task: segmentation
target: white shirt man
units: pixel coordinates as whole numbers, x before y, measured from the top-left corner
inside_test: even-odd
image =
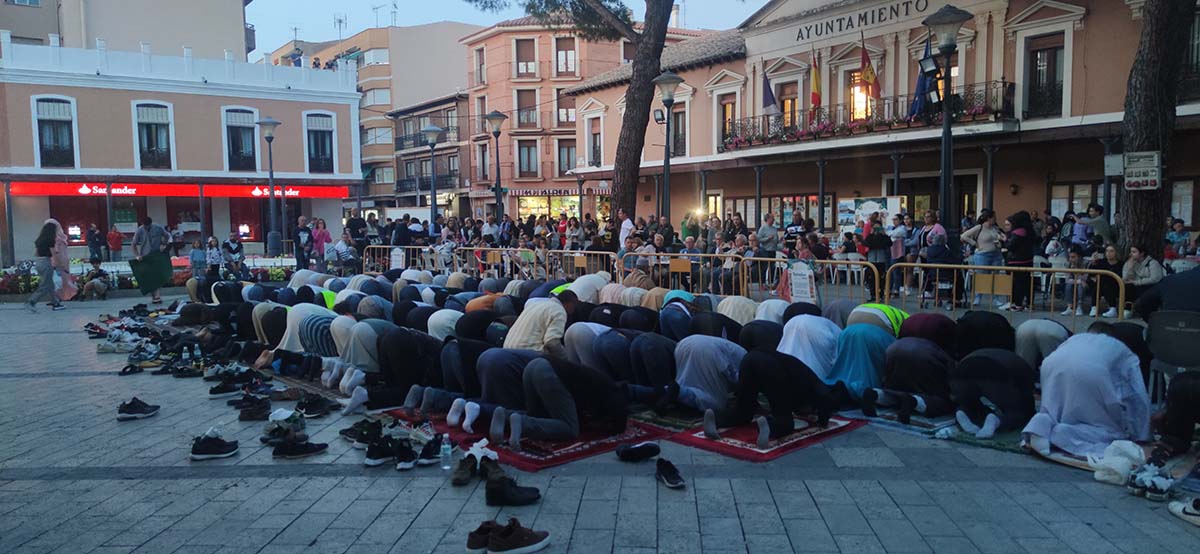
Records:
[[[633,231],[635,227],[634,224],[623,209],[618,211],[618,217],[621,218],[621,223],[619,235],[619,244],[625,244],[625,240]]]

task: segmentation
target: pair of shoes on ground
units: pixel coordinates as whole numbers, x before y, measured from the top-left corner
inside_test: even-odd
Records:
[[[466,550],[467,554],[528,554],[545,549],[550,543],[550,533],[545,531],[538,531],[522,526],[516,518],[510,518],[508,525],[501,525],[493,520],[483,521],[479,527],[468,534]]]
[[[1135,496],[1143,496],[1149,500],[1160,502],[1168,500],[1171,494],[1170,489],[1174,484],[1175,480],[1158,465],[1154,463],[1148,463],[1138,468],[1134,469],[1126,482],[1126,489]]]
[[[160,408],[158,405],[152,405],[145,402],[134,396],[130,401],[119,405],[117,419],[119,421],[124,421],[149,418],[157,414]]]
[[[388,463],[395,463],[396,470],[403,471],[409,470],[419,465],[424,466],[435,465],[441,461],[442,436],[431,432],[427,438],[421,432],[414,433],[413,429],[395,422],[385,429],[381,420],[364,420],[338,432],[345,439],[351,441],[354,448],[365,450],[364,465],[368,467],[378,467]],[[413,440],[420,438],[425,439],[419,454],[413,448]]]
[[[296,411],[281,408],[270,413],[267,417],[268,421],[260,438],[261,443],[271,446],[277,446],[286,442],[307,442],[308,436],[304,431],[306,427],[305,419]]]
[[[664,458],[658,457],[661,453],[661,447],[655,442],[649,441],[633,444],[623,444],[617,447],[616,455],[622,462],[639,463],[657,457],[655,478],[668,488],[677,489],[686,487],[686,482],[674,464]]]
[[[225,441],[215,428],[210,428],[206,433],[194,439],[190,455],[191,460],[199,461],[232,457],[239,451],[238,441]],[[323,443],[313,443],[296,436],[294,440],[286,440],[278,442],[274,447],[272,455],[277,458],[296,459],[319,454],[327,450],[329,444]]]

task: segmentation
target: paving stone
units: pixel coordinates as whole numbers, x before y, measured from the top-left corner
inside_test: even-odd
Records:
[[[822,519],[797,519],[785,521],[785,528],[796,552],[837,552],[839,549],[837,543]]]

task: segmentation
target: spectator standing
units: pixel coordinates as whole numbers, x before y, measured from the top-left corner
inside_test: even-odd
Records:
[[[159,289],[169,280],[172,273],[170,258],[166,253],[171,243],[172,238],[162,226],[153,223],[152,218],[146,217],[133,236],[132,249],[135,259],[130,265],[142,293],[152,295],[152,303],[162,304],[161,295]]]
[[[313,225],[312,238],[313,243],[312,256],[322,268],[324,268],[326,248],[332,243],[332,237],[327,228],[326,221],[322,218],[316,218]],[[393,227],[399,227],[399,225],[393,225]]]
[[[977,224],[965,231],[961,237],[962,241],[975,249],[971,261],[971,265],[980,266],[1004,266],[1004,259],[1001,250],[1006,237],[1003,232],[996,224],[994,211],[983,209],[980,214]],[[978,288],[972,305],[978,305],[983,295]],[[1000,306],[1004,302],[998,298],[995,303]],[[989,271],[983,270],[976,273],[992,273]]]
[[[89,252],[89,258],[101,259],[103,254],[103,249],[106,242],[106,236],[100,231],[95,223],[90,223],[87,230],[85,239]]]
[[[1006,265],[1014,267],[1032,267],[1034,251],[1034,241],[1032,223],[1028,213],[1023,210],[1010,216],[1006,222],[1008,228],[1006,248],[1008,257]],[[1017,312],[1025,310],[1031,293],[1031,273],[1023,271],[1015,271],[1012,275],[1012,302],[1006,306],[1009,310]]]
[[[360,217],[359,210],[355,208],[351,210],[351,217],[346,221],[345,230],[349,232],[351,238],[355,245],[360,251],[364,249],[367,243],[366,221]]]
[[[109,261],[120,261],[122,257],[124,235],[119,231],[114,223],[111,227],[107,235],[107,242],[109,253]]]
[[[297,220],[297,225],[293,230],[291,234],[296,262],[296,270],[308,269],[309,264],[308,260],[312,257],[313,247],[312,232],[307,223],[307,218],[304,216],[299,216]]]
[[[673,247],[676,242],[676,233],[670,221],[669,215],[662,215],[659,219],[659,226],[657,234],[663,235],[664,243],[667,247]]]

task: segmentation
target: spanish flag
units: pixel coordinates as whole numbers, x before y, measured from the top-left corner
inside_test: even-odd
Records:
[[[812,66],[810,70],[810,98],[811,110],[816,111],[821,107],[822,98],[821,87],[820,66],[821,62],[819,54],[813,48],[812,53]]]
[[[860,77],[868,96],[876,100],[880,99],[881,93],[879,80],[871,62],[865,43],[865,37],[860,32],[861,42],[861,62]]]

